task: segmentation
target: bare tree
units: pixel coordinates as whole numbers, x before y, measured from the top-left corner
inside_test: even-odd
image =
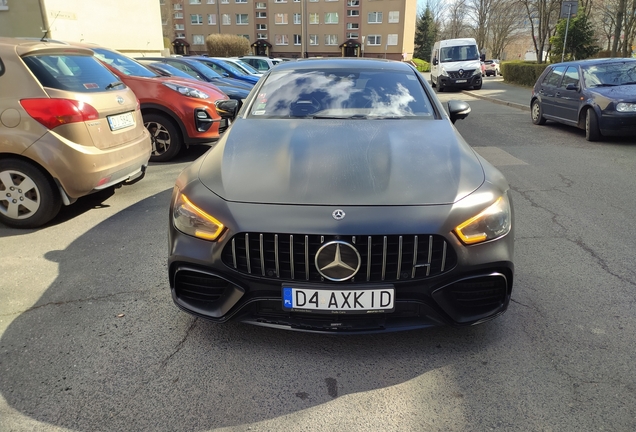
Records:
[[[472,20],[475,37],[478,47],[484,48],[486,45],[488,33],[488,26],[493,4],[496,0],[466,0],[469,16]]]
[[[526,17],[528,18],[538,63],[544,63],[544,52],[549,51],[550,47],[549,40],[550,36],[554,35],[560,12],[561,0],[519,0],[526,13]]]
[[[466,19],[466,0],[453,0],[455,1],[448,6],[448,20],[443,31],[444,39],[458,38],[464,36],[467,30]]]
[[[502,54],[509,43],[519,36],[519,22],[524,13],[522,6],[517,0],[494,0],[491,7],[491,11],[488,24],[491,55],[492,58],[501,58]]]

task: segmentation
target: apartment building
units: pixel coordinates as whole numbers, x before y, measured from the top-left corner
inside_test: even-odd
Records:
[[[73,42],[89,42],[116,49],[131,55],[156,55],[168,53],[164,46],[161,32],[160,11],[156,0],[110,0],[106,2],[98,2],[83,0],[0,0],[0,36],[40,38],[46,34],[47,38]]]
[[[417,16],[417,0],[272,0],[264,1],[242,0],[161,0],[164,35],[172,40],[175,53],[188,54],[201,54],[206,52],[205,39],[210,34],[234,34],[243,36],[249,40],[252,48],[251,54],[293,58],[322,56],[327,57],[370,57],[409,61],[413,56],[415,28]]]

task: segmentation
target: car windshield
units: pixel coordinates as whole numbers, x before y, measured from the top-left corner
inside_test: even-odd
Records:
[[[317,70],[293,70],[273,71],[264,83],[250,109],[250,117],[269,118],[312,118],[316,119],[335,118],[365,119],[370,118],[395,119],[433,117],[433,108],[420,82],[413,72],[388,72],[384,70],[332,69]]]
[[[142,77],[157,77],[157,74],[134,60],[119,53],[105,49],[97,48],[92,48],[95,54],[98,59],[126,75]]]
[[[242,69],[246,72],[252,74],[261,74],[261,72],[249,64],[243,61],[239,60],[235,60],[231,63],[238,67]]]
[[[620,62],[606,63],[582,67],[584,83],[588,87],[597,87],[610,86],[631,85],[636,84],[636,61],[624,61]]]
[[[44,87],[83,93],[98,92],[114,89],[120,90],[125,87],[117,77],[92,56],[68,55],[32,55],[24,57],[23,61]]]
[[[160,62],[153,62],[155,63],[144,64],[152,69],[162,71],[172,76],[190,79],[202,80],[200,78],[191,75],[171,65]]]
[[[460,46],[444,47],[440,49],[440,62],[451,62],[473,60],[479,60],[479,55],[476,45],[463,45],[465,46]]]

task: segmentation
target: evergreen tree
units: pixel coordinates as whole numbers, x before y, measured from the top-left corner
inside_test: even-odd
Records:
[[[430,61],[431,53],[438,33],[438,29],[434,19],[433,14],[428,4],[425,9],[417,19],[415,37],[415,46],[414,57],[428,61]]]
[[[556,29],[556,34],[549,39],[552,47],[550,54],[552,63],[561,61],[565,36],[566,26],[567,28],[567,38],[565,50],[564,61],[590,58],[600,50],[597,42],[593,27],[585,15],[581,15],[570,19],[569,27],[567,24],[567,19],[560,20]]]

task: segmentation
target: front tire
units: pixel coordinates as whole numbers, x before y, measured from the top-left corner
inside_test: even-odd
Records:
[[[150,160],[152,162],[165,162],[170,160],[177,156],[181,149],[183,144],[183,140],[181,135],[174,123],[166,116],[159,114],[143,114],[144,125],[151,135],[152,149]]]
[[[436,87],[436,83],[433,80],[432,76],[431,75],[430,82],[431,86],[434,88]]]
[[[591,142],[598,141],[601,136],[599,127],[598,122],[598,118],[593,108],[588,108],[586,111],[585,124],[586,140]]]
[[[538,99],[536,99],[532,101],[531,110],[531,114],[532,120],[535,125],[542,125],[546,123],[546,119],[543,116],[541,105]]]
[[[16,159],[6,159],[0,161],[0,221],[6,225],[18,228],[36,228],[48,222],[58,214],[62,204],[60,194],[52,180],[33,165],[25,161]]]

